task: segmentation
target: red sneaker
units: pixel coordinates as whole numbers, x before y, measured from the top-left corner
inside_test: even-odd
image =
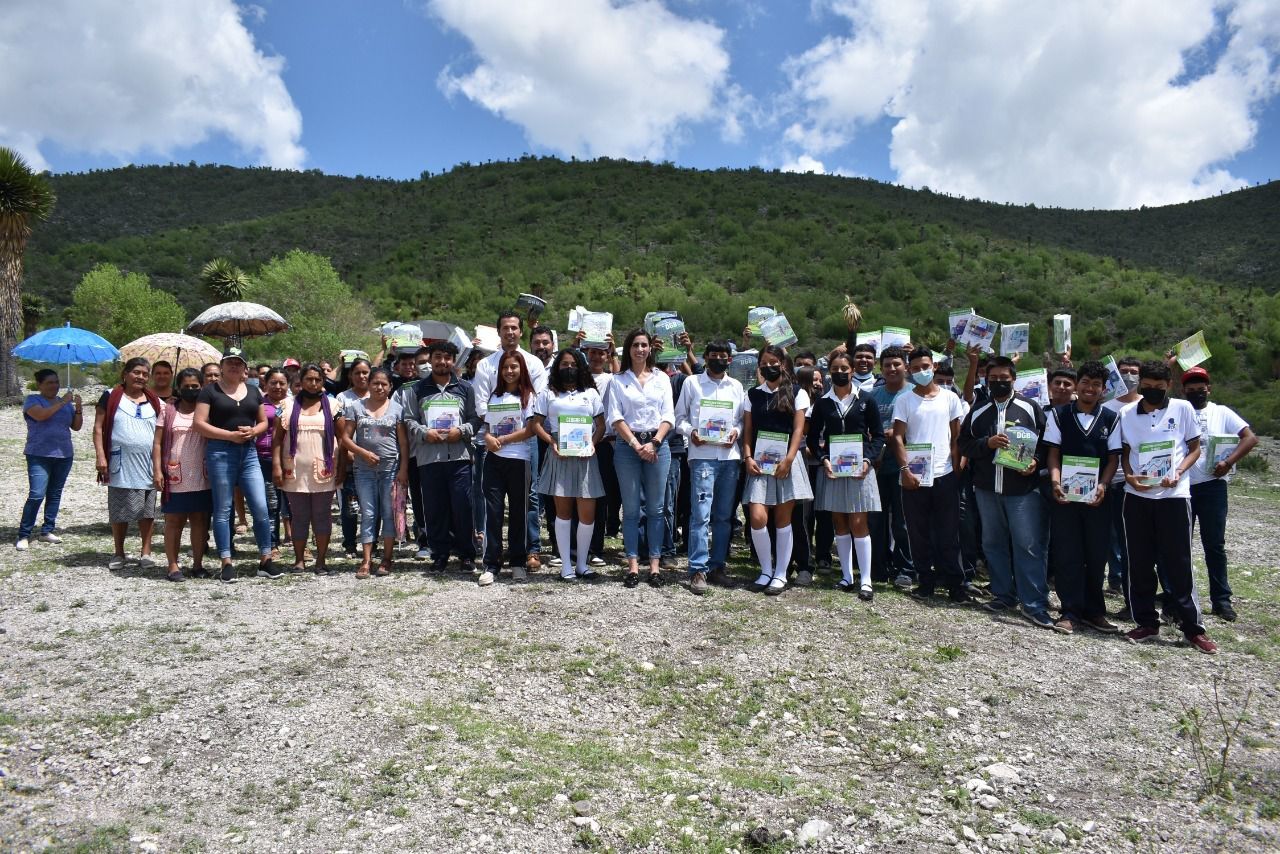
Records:
[[[1188,642],[1205,654],[1212,655],[1218,654],[1218,646],[1204,634],[1200,634],[1186,638]]]
[[[1159,628],[1147,627],[1140,626],[1124,634],[1128,641],[1132,643],[1141,643],[1153,641],[1159,636]]]

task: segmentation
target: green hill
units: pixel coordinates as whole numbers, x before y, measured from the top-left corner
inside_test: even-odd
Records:
[[[1052,314],[1067,311],[1075,317],[1076,356],[1161,351],[1197,329],[1206,329],[1222,394],[1246,409],[1255,423],[1280,423],[1280,298],[1280,182],[1191,203],[1136,211],[1077,211],[991,204],[858,179],[745,170],[692,171],[665,164],[525,158],[521,161],[459,166],[447,173],[406,182],[212,166],[130,168],[51,178],[60,199],[54,217],[35,231],[27,257],[27,286],[57,308],[92,265],[106,261],[148,275],[195,313],[208,299],[196,284],[200,266],[222,255],[250,271],[296,247],[330,257],[341,275],[386,318],[436,316],[462,323],[488,322],[522,290],[550,298],[549,321],[563,329],[565,312],[576,303],[615,313],[620,327],[637,322],[649,308],[679,309],[696,338],[740,333],[749,304],[768,303],[785,310],[805,344],[825,346],[843,338],[839,307],[847,293],[862,305],[869,324],[908,326],[919,340],[941,344],[947,308],[971,305],[995,320],[1033,323],[1032,351],[1045,350]]]

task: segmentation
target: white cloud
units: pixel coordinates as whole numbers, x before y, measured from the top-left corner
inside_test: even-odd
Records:
[[[826,170],[823,162],[814,158],[807,154],[801,154],[796,158],[784,163],[780,168],[782,172],[807,173],[812,172],[818,174],[825,174]]]
[[[1253,144],[1257,129],[1253,112],[1280,89],[1280,0],[1086,0],[1052,5],[1011,0],[833,0],[824,6],[851,24],[849,37],[830,37],[783,66],[791,83],[789,98],[801,118],[784,133],[784,144],[813,156],[833,151],[849,143],[860,129],[887,116],[893,121],[891,163],[902,183],[995,200],[1086,207],[1123,207],[1176,202],[1243,185],[1221,165]],[[1205,46],[1225,33],[1230,35],[1216,59]]]
[[[219,134],[226,136],[266,165],[298,169],[306,159],[300,143],[301,117],[282,80],[283,60],[260,53],[241,20],[242,10],[231,0],[133,0],[129,4],[77,2],[73,0],[6,0],[4,14],[0,16],[0,144],[12,145],[40,169],[49,165],[40,148],[50,141],[66,149],[115,157],[124,162],[141,153],[170,154]]]
[[[473,46],[477,62],[469,72],[446,68],[437,83],[447,95],[462,95],[523,128],[533,145],[570,155],[660,159],[671,153],[690,124],[719,119],[722,134],[730,140],[741,135],[742,92],[726,88],[729,56],[723,45],[724,32],[712,23],[679,17],[654,0],[617,4],[604,0],[430,0],[427,7],[448,27],[461,33]]]

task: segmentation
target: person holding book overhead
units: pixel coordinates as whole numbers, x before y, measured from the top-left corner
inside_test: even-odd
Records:
[[[878,407],[868,392],[854,385],[852,361],[848,355],[839,352],[830,358],[828,368],[832,388],[815,403],[809,420],[808,447],[819,462],[815,511],[831,512],[835,533],[835,541],[842,577],[837,586],[848,593],[857,590],[861,600],[872,601],[871,566],[871,541],[866,514],[881,510],[876,474],[869,461],[878,458],[883,450],[884,436]],[[856,551],[860,583],[855,587],[852,574],[853,556]]]
[[[738,440],[741,436],[745,396],[741,383],[727,374],[733,350],[726,339],[709,342],[704,349],[704,371],[689,377],[675,410],[677,429],[688,438],[688,449],[690,512],[687,539],[688,546],[690,590],[696,595],[706,594],[709,582],[726,587],[732,582],[725,570],[728,555],[735,496],[741,462]]]
[[[1217,647],[1204,630],[1192,573],[1190,482],[1188,472],[1200,461],[1200,423],[1192,403],[1168,397],[1172,374],[1166,363],[1146,360],[1140,367],[1138,389],[1140,400],[1120,413],[1125,491],[1123,515],[1128,557],[1129,602],[1136,627],[1126,635],[1134,643],[1154,641],[1159,635],[1160,619],[1156,608],[1157,562],[1169,605],[1175,612],[1187,641],[1205,654],[1216,654]]]
[[[1050,554],[1061,611],[1053,629],[1070,635],[1079,623],[1108,634],[1120,630],[1107,619],[1103,588],[1111,534],[1110,522],[1104,502],[1122,450],[1117,412],[1100,405],[1109,372],[1100,362],[1091,361],[1081,364],[1075,378],[1075,401],[1052,408],[1047,414],[1043,438],[1055,504],[1050,507],[1051,529]]]
[[[938,387],[934,380],[932,351],[922,347],[912,351],[908,363],[913,389],[898,396],[893,406],[893,426],[888,445],[897,461],[902,489],[902,499],[918,583],[912,594],[921,599],[933,597],[938,582],[946,585],[953,603],[969,602],[972,597],[964,585],[959,538],[959,499],[957,439],[964,410],[959,397]]]
[[[663,508],[671,456],[665,440],[675,421],[671,384],[665,372],[655,370],[656,358],[652,337],[642,329],[634,329],[626,337],[623,347],[623,359],[627,369],[613,378],[609,390],[606,422],[612,425],[617,437],[614,460],[622,494],[624,549],[629,566],[623,580],[629,589],[639,584],[639,528],[642,502],[645,519],[649,569],[647,580],[654,588],[664,585],[660,565],[664,529]]]
[[[498,369],[498,384],[489,398],[480,435],[485,447],[483,485],[485,505],[485,532],[484,569],[479,580],[482,586],[496,578],[504,562],[502,529],[504,499],[508,521],[507,562],[512,568],[512,580],[523,581],[527,579],[526,558],[527,505],[531,453],[528,439],[534,434],[527,421],[532,417],[535,395],[524,359],[514,351],[502,352]]]
[[[1259,441],[1248,424],[1235,411],[1209,400],[1212,387],[1209,372],[1197,365],[1182,374],[1181,381],[1184,397],[1195,409],[1200,429],[1203,462],[1190,469],[1190,498],[1193,517],[1198,524],[1208,573],[1212,613],[1226,621],[1234,621],[1237,616],[1231,601],[1232,592],[1228,581],[1225,537],[1228,506],[1228,483],[1237,463],[1252,451]]]
[[[564,581],[589,580],[598,574],[589,565],[589,553],[594,531],[597,499],[605,495],[594,447],[604,434],[603,403],[581,351],[567,348],[554,355],[548,387],[536,397],[529,424],[533,431],[547,446],[547,452],[539,478],[543,494],[552,498],[555,506],[554,534],[561,559],[560,579]],[[577,510],[576,554],[573,548],[573,512]]]
[[[1053,629],[1054,621],[1049,617],[1043,530],[1044,501],[1037,490],[1042,459],[1036,448],[1046,420],[1037,402],[1013,391],[1017,368],[1008,356],[991,357],[987,375],[988,399],[974,406],[960,427],[958,445],[971,466],[982,531],[982,546],[990,571],[993,600],[985,604],[988,609],[997,612],[1013,609],[1020,603],[1023,616],[1038,627]]]
[[[797,456],[804,439],[805,416],[810,404],[808,391],[794,386],[791,363],[783,348],[769,344],[760,353],[756,362],[763,383],[748,392],[743,415],[744,455],[747,478],[743,496],[753,543],[761,572],[751,589],[776,597],[786,588],[786,576],[793,548],[792,517],[796,501],[812,499],[813,495],[803,460],[797,464]],[[767,529],[772,508],[776,554]]]

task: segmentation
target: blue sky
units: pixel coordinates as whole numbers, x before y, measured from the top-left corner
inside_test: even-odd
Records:
[[[463,162],[513,158],[525,153],[665,159],[696,168],[758,166],[864,176],[973,197],[1078,207],[1121,207],[1178,202],[1280,176],[1280,0],[1082,0],[1069,4],[1028,4],[1020,0],[814,0],[808,3],[771,0],[279,0],[133,0],[128,4],[66,0],[11,0],[7,23],[0,23],[1,143],[14,146],[38,167],[70,172],[130,163],[213,162],[408,178]]]

